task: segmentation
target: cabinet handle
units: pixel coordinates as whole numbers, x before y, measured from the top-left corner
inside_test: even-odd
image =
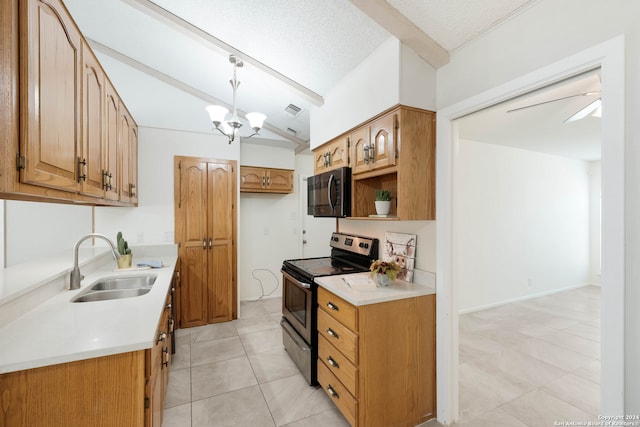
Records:
[[[104,190],[109,190],[109,192],[112,188],[111,181],[111,175],[108,171],[104,170],[102,172],[102,186]]]
[[[169,351],[167,347],[163,347],[162,353],[163,351],[162,361],[163,359],[162,365],[163,367],[167,367],[169,363]]]
[[[328,385],[326,391],[327,389],[328,394],[332,397],[336,399],[339,399],[339,394],[333,389],[331,385]]]
[[[364,145],[363,149],[364,159],[365,164],[368,164],[369,162],[369,145]]]
[[[130,188],[129,187],[129,192],[131,197],[136,197],[136,195],[135,191],[136,185],[134,184],[129,184]]]
[[[86,159],[87,158],[83,159],[78,158],[78,182],[82,181],[86,182],[87,177],[86,172],[86,167],[87,163]]]
[[[209,238],[209,249],[212,249],[213,244],[212,239],[213,238]]]
[[[207,249],[207,245],[206,238],[207,237],[203,238],[203,249],[205,250]]]
[[[169,332],[172,333],[174,332],[175,324],[175,322],[172,316],[169,320]]]
[[[326,331],[328,335],[334,338],[338,339],[339,337],[340,336],[336,333],[330,328],[329,327]]]
[[[331,366],[339,369],[339,365],[330,355],[327,359],[327,361]]]
[[[167,337],[167,333],[165,332],[161,332],[158,337],[156,343],[157,344],[161,342],[165,342]]]
[[[166,305],[165,310],[171,310],[172,306],[172,304],[170,303]]]
[[[375,161],[375,142],[372,142],[369,146],[369,161],[372,163],[376,162]]]
[[[262,178],[262,188],[265,188],[266,184],[266,178],[264,175]]]
[[[271,183],[271,181],[270,177],[271,176],[267,177],[267,187],[270,187]]]
[[[339,311],[339,307],[330,302],[329,302],[325,305],[330,309],[335,311]]]

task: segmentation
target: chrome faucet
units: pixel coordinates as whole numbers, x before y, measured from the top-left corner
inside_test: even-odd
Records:
[[[80,289],[80,282],[85,278],[80,272],[78,264],[78,252],[80,244],[84,241],[90,238],[99,238],[104,240],[109,243],[114,259],[118,259],[122,257],[118,252],[116,247],[110,239],[104,235],[95,233],[91,233],[81,238],[74,246],[74,265],[70,275],[70,290]]]

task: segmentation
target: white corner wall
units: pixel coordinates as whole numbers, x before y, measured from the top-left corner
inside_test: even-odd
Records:
[[[593,161],[589,163],[590,189],[590,279],[590,283],[601,285],[601,269],[602,255],[601,251],[602,239],[601,194],[602,188],[601,161]]]
[[[264,294],[268,297],[278,297],[282,296],[280,270],[283,260],[297,258],[298,248],[298,196],[299,190],[294,172],[294,193],[287,194],[240,193],[239,204],[239,223],[238,288],[239,300],[255,300]],[[248,142],[241,144],[241,165],[290,169],[296,169],[296,157],[293,150],[252,144]]]
[[[502,146],[470,141],[459,141],[458,162],[454,177],[456,188],[454,207],[454,220],[457,282],[459,287],[459,308],[462,313],[525,298],[583,285],[589,283],[590,263],[590,187],[589,166],[587,162]]]

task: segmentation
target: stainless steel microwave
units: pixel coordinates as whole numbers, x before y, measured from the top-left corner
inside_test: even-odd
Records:
[[[346,217],[351,216],[351,168],[347,167],[343,167],[316,175],[307,179],[308,197],[308,214],[317,217]]]

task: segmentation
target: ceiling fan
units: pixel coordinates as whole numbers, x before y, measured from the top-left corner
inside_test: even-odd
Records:
[[[601,117],[601,97],[599,96],[598,98],[562,122],[565,123],[576,121],[584,118],[590,115],[597,117]],[[526,109],[567,99],[584,96],[600,95],[601,91],[592,91],[590,92],[584,92],[572,95],[561,97],[516,108],[507,110],[507,113],[509,113]]]

